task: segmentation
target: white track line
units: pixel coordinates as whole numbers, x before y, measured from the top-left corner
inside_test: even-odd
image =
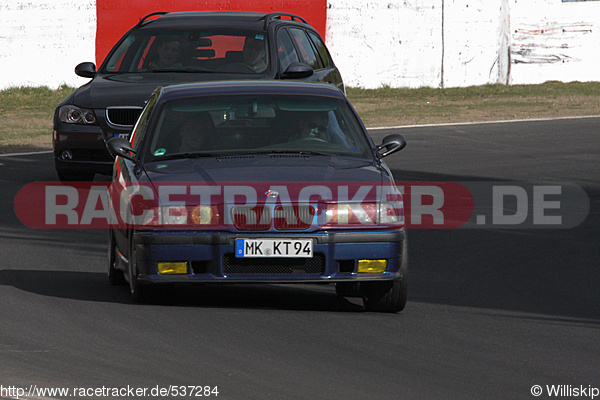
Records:
[[[367,127],[367,130],[378,130],[401,129],[409,128],[428,127],[453,126],[475,125],[488,124],[516,123],[523,122],[538,122],[549,121],[562,120],[585,119],[600,118],[600,115],[594,115],[590,116],[574,116],[566,117],[548,118],[526,119],[509,120],[487,121],[472,122],[452,123],[428,124],[403,125],[399,126],[383,127]]]

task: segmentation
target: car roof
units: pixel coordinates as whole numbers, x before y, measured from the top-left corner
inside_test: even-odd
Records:
[[[150,27],[154,28],[193,27],[198,28],[198,23],[202,23],[203,26],[237,26],[252,27],[258,29],[265,29],[270,23],[281,22],[296,24],[300,23],[307,27],[311,27],[305,20],[298,16],[292,14],[282,13],[237,12],[215,11],[200,11],[198,12],[168,12],[158,18],[145,20],[150,16],[143,17],[136,27],[137,28]],[[281,19],[281,16],[293,16],[293,20],[285,19]],[[156,16],[164,13],[152,13]]]
[[[166,86],[159,88],[162,101],[177,98],[216,95],[224,95],[275,94],[308,95],[337,98],[342,100],[346,100],[345,95],[336,87],[330,84],[309,82],[303,82],[252,80],[245,80],[241,81],[214,81],[173,85]]]

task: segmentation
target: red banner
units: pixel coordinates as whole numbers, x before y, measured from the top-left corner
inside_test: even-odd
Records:
[[[170,12],[193,11],[225,11],[274,12],[284,12],[296,14],[307,20],[313,27],[317,29],[323,38],[325,37],[327,0],[266,0],[251,2],[240,0],[129,0],[97,0],[96,64],[100,65],[110,50],[126,31],[135,25],[142,17],[153,12],[163,11]]]

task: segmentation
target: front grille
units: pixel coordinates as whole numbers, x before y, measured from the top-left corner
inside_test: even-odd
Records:
[[[235,228],[241,230],[266,230],[270,228],[271,220],[270,208],[266,206],[257,206],[253,207],[245,206],[234,206],[231,211]]]
[[[292,274],[321,274],[324,272],[325,260],[324,255],[316,253],[312,258],[237,258],[232,254],[225,254],[223,257],[223,270],[225,275],[256,274],[263,274],[268,275],[275,274],[279,275]]]
[[[132,127],[137,120],[142,110],[142,107],[115,107],[111,108],[107,108],[106,113],[106,117],[109,123],[115,125]]]
[[[311,226],[315,213],[314,207],[307,205],[296,205],[290,206],[276,205],[274,213],[274,225],[276,230],[306,230]]]
[[[272,218],[273,220],[275,229],[280,230],[304,230],[309,229],[314,219],[315,211],[314,206],[306,205],[277,205],[274,209],[274,214],[272,217],[270,206],[236,206],[232,208],[231,213],[235,228],[241,230],[268,230],[271,226]]]

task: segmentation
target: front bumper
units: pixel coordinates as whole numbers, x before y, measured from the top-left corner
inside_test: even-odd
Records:
[[[367,232],[322,232],[307,234],[272,234],[266,233],[256,234],[220,232],[206,232],[138,231],[134,233],[133,239],[136,250],[139,283],[145,284],[156,283],[254,282],[289,283],[343,282],[377,280],[392,280],[402,278],[403,274],[401,266],[405,234],[404,230],[387,230]],[[286,258],[235,258],[235,238],[265,238],[263,237],[300,238],[312,238],[314,257],[308,259]],[[363,259],[387,259],[387,269],[380,273],[357,273],[357,261]],[[187,262],[187,273],[179,275],[162,275],[158,273],[157,262]]]
[[[67,124],[55,120],[53,136],[53,143],[55,166],[56,171],[83,173],[98,173],[106,175],[111,175],[114,161],[107,148],[106,143],[111,137],[122,135],[128,135],[131,128],[125,128],[121,130],[109,129],[104,129],[98,125],[91,125]]]

